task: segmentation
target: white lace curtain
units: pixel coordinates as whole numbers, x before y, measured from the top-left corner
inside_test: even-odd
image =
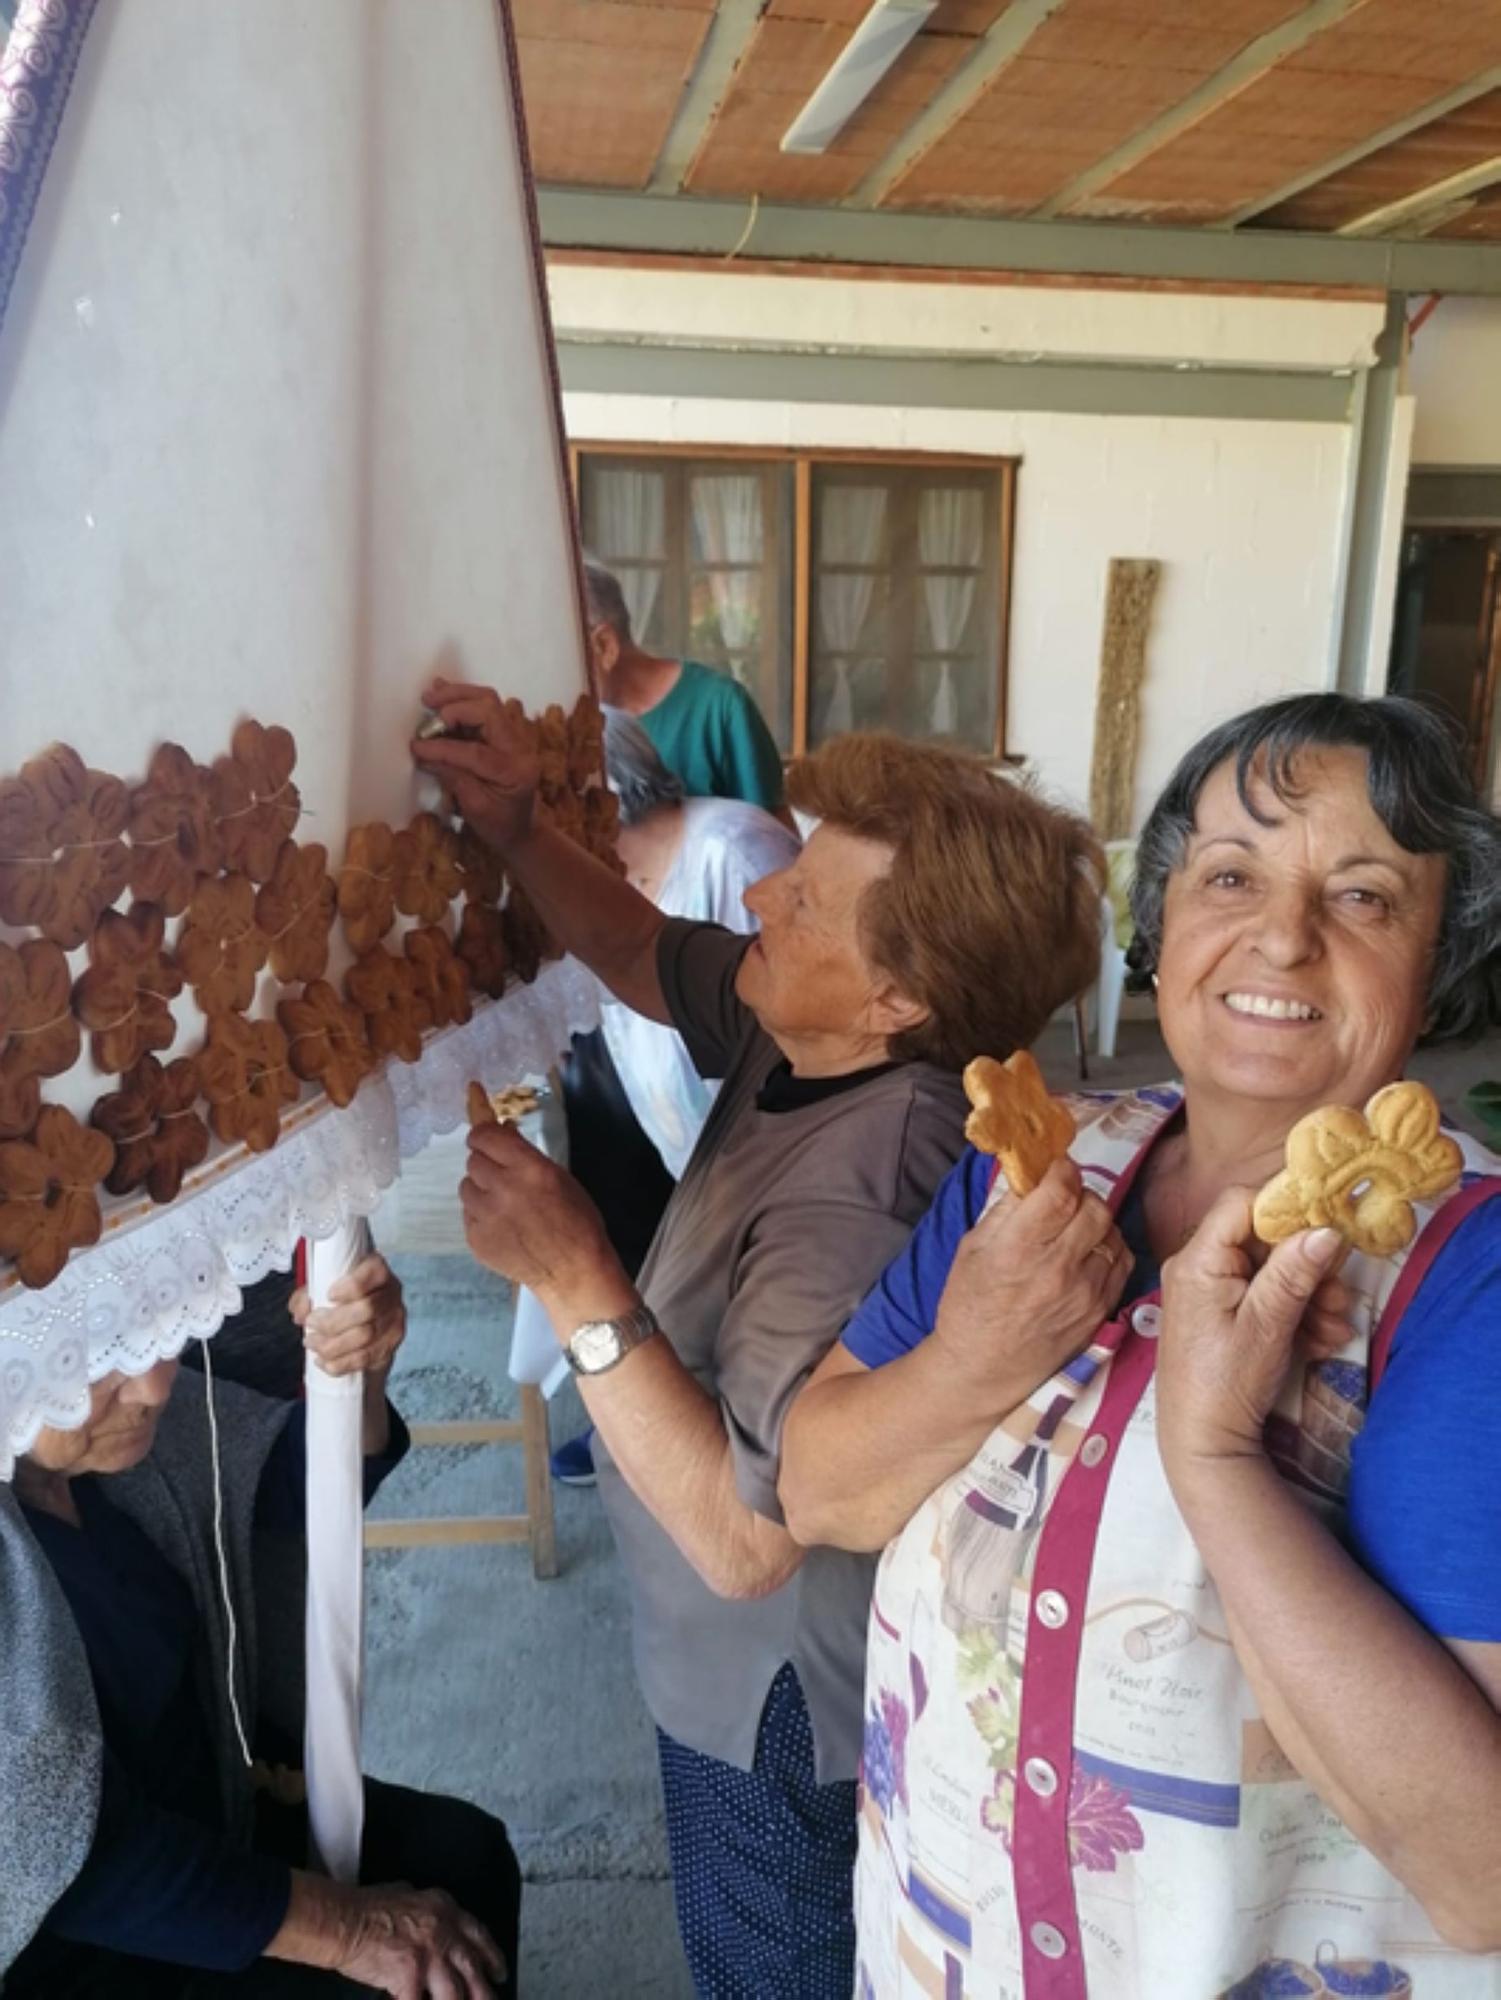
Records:
[[[621,585],[636,641],[645,644],[661,588],[663,572],[659,565],[665,557],[666,492],[663,474],[639,469],[600,467],[592,477],[595,508],[594,535],[598,547],[609,552],[609,565]]]
[[[690,507],[696,551],[701,561],[714,565],[742,565],[737,568],[711,568],[706,574],[724,647],[733,656],[754,644],[762,585],[761,570],[764,554],[763,484],[759,474],[696,475],[689,482]],[[744,660],[734,656],[729,663],[739,679],[744,679]]]
[[[971,574],[926,574],[923,579],[925,606],[934,649],[941,653],[960,652],[974,607],[983,542],[983,495],[975,488],[929,488],[920,493],[918,509],[919,555],[924,568],[969,569]],[[942,660],[928,722],[934,735],[947,736],[957,733],[958,707],[951,660]]]
[[[829,485],[820,494],[817,597],[819,627],[825,648],[833,657],[833,683],[821,722],[821,734],[826,737],[846,732],[854,726],[853,696],[849,670],[850,656],[857,651],[873,605],[877,578],[871,573],[828,573],[826,566],[859,565],[872,569],[881,557],[888,495],[884,487]]]

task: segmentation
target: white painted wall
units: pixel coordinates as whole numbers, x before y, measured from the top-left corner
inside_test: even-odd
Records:
[[[1079,804],[1087,798],[1106,571],[1111,557],[1159,557],[1165,566],[1150,645],[1136,801],[1138,822],[1179,755],[1212,723],[1264,698],[1332,685],[1343,577],[1352,431],[1336,423],[1081,415],[574,393],[564,396],[568,430],[575,440],[976,453],[1020,458],[1011,639],[1008,748],[1026,757],[1047,784]],[[1023,321],[1038,352],[1116,361],[1175,353],[1212,368],[1225,365],[1344,370],[1366,363],[1383,316],[1380,305],[1122,293],[642,272],[562,266],[550,275],[559,335],[701,345],[970,353],[996,338],[995,315],[1014,312],[1007,350]]]
[[[1501,299],[1445,297],[1413,337],[1408,380],[1417,402],[1413,455],[1415,466],[1501,466]]]

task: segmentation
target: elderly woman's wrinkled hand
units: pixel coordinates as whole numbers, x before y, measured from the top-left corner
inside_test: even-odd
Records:
[[[1344,1251],[1342,1239],[1332,1230],[1307,1231],[1278,1245],[1263,1261],[1252,1231],[1252,1189],[1229,1189],[1210,1210],[1185,1248],[1163,1266],[1163,1309],[1157,1372],[1158,1430],[1165,1467],[1175,1481],[1202,1464],[1263,1453],[1263,1427],[1300,1348],[1305,1359],[1325,1359],[1349,1343],[1348,1292],[1333,1273]]]
[[[1007,1195],[979,1221],[960,1246],[939,1307],[933,1338],[948,1350],[951,1364],[973,1383],[982,1399],[990,1383],[1005,1381],[1008,1397],[1019,1372],[1040,1384],[1086,1346],[1120,1297],[1134,1260],[1103,1202],[1084,1186],[1074,1162],[1057,1160],[1032,1193],[1021,1199]]]
[[[423,699],[449,730],[467,732],[412,741],[413,759],[442,783],[460,816],[489,844],[502,851],[524,839],[531,828],[540,773],[534,734],[516,702],[503,702],[493,688],[437,679],[424,690]]]
[[[389,1369],[406,1334],[406,1313],[401,1285],[380,1255],[372,1253],[330,1287],[329,1304],[314,1311],[307,1290],[296,1291],[288,1307],[295,1323],[303,1330],[305,1346],[328,1375],[339,1376],[353,1373],[384,1374]]]
[[[616,1301],[622,1287],[629,1288],[596,1207],[577,1181],[509,1126],[491,1125],[471,1129],[468,1171],[459,1191],[468,1244],[474,1257],[532,1292],[561,1320],[609,1315],[625,1308]]]

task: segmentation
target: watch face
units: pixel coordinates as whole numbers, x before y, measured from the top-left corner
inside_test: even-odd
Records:
[[[585,1372],[599,1372],[620,1357],[620,1337],[617,1328],[608,1321],[586,1323],[576,1330],[570,1343],[577,1365]]]

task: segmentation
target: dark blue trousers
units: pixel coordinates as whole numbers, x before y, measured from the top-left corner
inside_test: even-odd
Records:
[[[812,1729],[797,1675],[788,1663],[772,1683],[760,1723],[753,1771],[748,1772],[687,1748],[659,1731],[659,1746],[677,1915],[685,1953],[701,2000],[851,2000],[855,1963],[852,1875],[856,1848],[856,1787],[853,1781],[821,1785],[815,1781]]]

